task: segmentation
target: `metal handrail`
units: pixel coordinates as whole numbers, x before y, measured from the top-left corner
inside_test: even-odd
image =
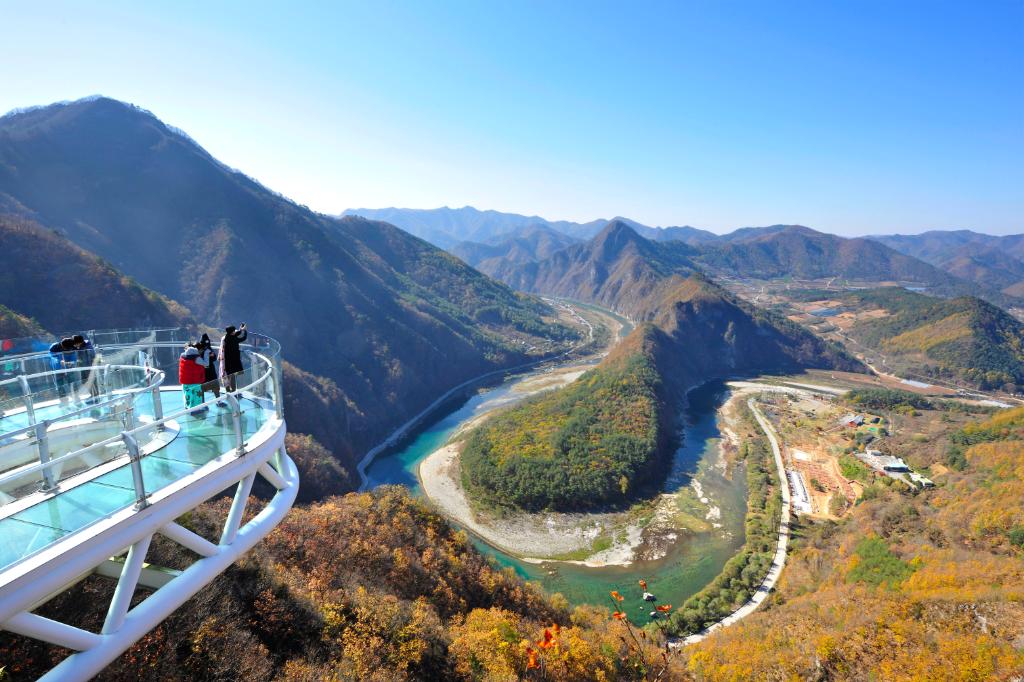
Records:
[[[145,333],[154,333],[184,331],[183,327],[172,327],[170,328],[144,328],[120,330],[109,329],[103,330],[84,330],[74,333],[80,333],[90,341],[99,336],[114,334],[129,334],[134,332]],[[23,353],[7,355],[0,355],[0,362],[4,363],[11,362],[18,362],[48,355],[48,349]],[[27,337],[20,337],[5,340],[15,344],[41,338],[41,337],[31,336]],[[72,336],[72,332],[45,337],[48,339],[66,337]],[[94,343],[94,349],[115,345],[108,343]],[[139,339],[134,345],[147,345],[150,343],[144,339]],[[115,342],[122,345],[133,345],[129,342]]]
[[[184,409],[164,418],[162,421],[122,432],[121,436],[126,446],[131,465],[131,470],[136,497],[135,508],[142,509],[149,505],[146,493],[141,465],[142,456],[139,452],[136,436],[139,432],[192,413],[218,401],[216,397],[198,405]],[[267,356],[251,351],[246,351],[250,356],[258,358],[266,364],[267,369],[261,376],[248,384],[231,392],[224,392],[231,409],[236,442],[235,454],[242,457],[246,452],[243,432],[241,426],[241,407],[237,397],[244,391],[267,381],[275,374],[275,365]],[[82,453],[96,446],[91,446],[77,452]],[[275,397],[274,403],[279,402]]]
[[[141,467],[136,464],[146,455],[141,455],[137,436],[142,432],[156,428],[160,430],[169,422],[213,404],[219,399],[215,398],[192,407],[186,408],[143,425],[125,430],[119,434],[61,456],[0,476],[0,484],[38,472],[43,472],[44,490],[52,489],[47,472],[54,467],[72,459],[79,458],[120,441],[124,443],[130,461],[134,487],[136,492],[136,507],[140,509],[148,505]],[[231,409],[236,441],[235,453],[240,456],[246,452],[243,432],[241,428],[241,408],[238,398],[243,392],[268,381],[275,373],[275,364],[265,355],[247,350],[247,354],[265,364],[266,370],[256,379],[232,392],[224,392]],[[275,397],[273,401],[275,405],[280,401],[279,387],[275,386]],[[120,455],[109,461],[114,461],[126,455]]]
[[[102,364],[94,364],[86,367],[66,368],[28,375],[19,375],[10,379],[0,381],[0,386],[12,383],[19,383],[24,387],[28,380],[54,375],[74,372],[85,373],[110,371],[110,369],[123,370],[140,370],[146,375],[136,384],[157,373],[162,371],[152,367],[144,365]],[[11,396],[7,400],[28,396],[37,395],[45,391],[37,391],[29,394],[24,393],[20,396]],[[129,390],[134,386],[128,386],[121,390]],[[46,390],[53,387],[49,386]]]
[[[94,343],[93,350],[97,352],[104,350],[114,350],[141,349],[153,347],[180,347],[194,337],[190,335],[184,335],[178,340],[164,341],[141,339],[134,341],[99,343]],[[51,352],[47,350],[13,355],[0,355],[0,363],[26,362],[35,359],[49,358]],[[274,339],[250,330],[249,334],[250,338],[262,338],[277,346],[273,349],[272,356],[277,356],[280,352],[280,347]],[[247,346],[255,351],[259,346],[249,343],[244,343],[240,346],[244,348]],[[157,329],[152,331],[174,331],[183,330],[183,328],[170,328],[166,329]],[[144,330],[127,330],[130,331],[146,331]]]
[[[103,402],[99,402],[84,406],[76,410],[64,413],[55,419],[45,420],[38,423],[46,423],[50,425],[92,410],[123,400],[125,396],[131,396],[158,388],[162,383],[166,376],[165,372],[150,367],[127,365],[96,365],[94,369],[123,369],[142,370],[146,376],[144,380],[150,376],[156,377],[153,382],[141,387],[131,386],[121,389],[121,393]],[[26,410],[30,415],[31,422],[28,426],[12,431],[0,431],[0,437],[5,439],[19,436],[35,429],[37,425],[31,417],[31,410]],[[30,399],[34,394],[26,394],[22,397]],[[54,370],[54,374],[61,371],[73,371],[71,370]],[[45,376],[47,372],[31,376]]]
[[[105,366],[120,368],[145,369],[141,366],[125,365],[101,365],[97,364],[80,367],[76,367],[55,369],[28,375],[18,375],[6,380],[0,380],[0,386],[13,383],[20,383],[22,379],[27,380],[52,375],[62,374],[74,372],[91,372],[98,368]]]

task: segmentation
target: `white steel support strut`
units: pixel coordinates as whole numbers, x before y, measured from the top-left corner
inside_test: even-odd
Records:
[[[93,677],[235,562],[280,523],[296,499],[299,482],[297,469],[283,447],[286,430],[282,408],[280,344],[254,333],[242,348],[249,361],[251,383],[223,395],[229,409],[226,440],[203,445],[203,457],[169,475],[165,467],[148,458],[165,451],[194,422],[190,407],[164,416],[165,392],[179,389],[162,386],[165,376],[155,352],[170,350],[175,358],[184,342],[192,338],[187,330],[159,329],[87,333],[107,338],[94,346],[105,359],[138,357],[138,365],[100,364],[88,369],[76,368],[27,373],[37,366],[49,368],[49,352],[35,352],[7,358],[21,367],[16,378],[0,380],[0,389],[20,392],[28,425],[9,420],[0,426],[0,446],[34,446],[33,456],[0,474],[0,531],[17,536],[0,569],[0,629],[68,649],[73,653],[41,679],[77,682]],[[112,511],[93,510],[66,526],[61,524],[61,514],[51,511],[51,536],[42,542],[14,515],[54,501],[113,473],[122,492],[110,498]],[[91,575],[116,582],[99,633],[34,613],[37,609]],[[57,374],[92,373],[100,393],[83,406],[38,400],[30,380],[47,388]],[[217,539],[208,539],[177,523],[184,515],[228,489],[235,494]],[[181,556],[198,558],[183,571],[150,565],[145,560],[156,533],[188,550]],[[103,438],[68,439],[80,429],[91,428],[101,407],[121,419],[119,434]],[[258,513],[245,523],[248,498],[257,475],[266,480],[277,492]],[[26,491],[13,497],[7,490]]]
[[[0,628],[70,649],[74,652],[41,679],[51,682],[89,680],[205,586],[278,525],[294,503],[299,484],[297,468],[284,451],[284,420],[276,419],[248,441],[242,453],[233,449],[169,487],[148,495],[145,507],[124,509],[0,574]],[[118,578],[101,633],[96,633],[34,614],[30,611],[92,573]],[[176,519],[232,485],[237,490],[217,545],[176,523]],[[145,566],[145,555],[156,532],[199,555],[198,560],[182,572]],[[242,524],[247,499],[257,474],[273,485],[277,493],[253,519]],[[132,609],[130,605],[137,586],[159,586]],[[126,558],[115,559],[127,550]]]

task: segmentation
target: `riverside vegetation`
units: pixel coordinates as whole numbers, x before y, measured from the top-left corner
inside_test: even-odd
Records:
[[[609,358],[564,389],[545,394],[497,414],[471,433],[460,455],[464,486],[474,497],[489,504],[535,511],[548,509],[570,511],[622,503],[646,483],[656,479],[656,461],[666,455],[670,418],[660,396],[661,380],[656,364],[652,329],[639,328]]]
[[[740,552],[726,563],[721,572],[711,583],[688,599],[670,618],[666,631],[671,635],[682,636],[696,633],[727,616],[752,597],[770,570],[776,549],[782,506],[777,470],[771,448],[747,407],[744,403],[741,408],[745,431],[736,460],[745,464],[748,494],[745,524],[745,543]]]

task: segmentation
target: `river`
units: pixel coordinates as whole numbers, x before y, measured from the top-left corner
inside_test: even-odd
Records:
[[[627,566],[607,566],[595,568],[564,562],[527,563],[494,548],[479,539],[473,539],[476,547],[504,567],[512,567],[522,578],[538,582],[549,592],[562,594],[573,604],[610,605],[608,593],[617,589],[628,595],[639,595],[637,580],[643,578],[660,602],[681,606],[686,599],[711,581],[743,544],[746,497],[745,475],[742,466],[726,477],[719,447],[721,438],[716,411],[726,397],[724,383],[712,382],[690,392],[683,443],[676,451],[664,487],[665,493],[676,493],[688,487],[698,491],[707,502],[702,508],[713,527],[710,531],[694,533],[681,530],[660,559],[635,562]],[[404,484],[415,496],[422,496],[417,471],[421,461],[444,444],[462,424],[491,410],[522,400],[527,395],[515,387],[537,374],[533,372],[512,378],[497,386],[480,390],[460,403],[456,401],[444,408],[410,439],[393,451],[382,453],[367,467],[368,489],[383,484]],[[623,602],[633,622],[646,622],[648,609],[637,597]]]
[[[527,563],[493,548],[479,540],[473,541],[478,549],[502,566],[511,567],[523,578],[540,582],[547,591],[561,593],[573,604],[609,604],[608,593],[616,589],[628,593],[636,592],[637,579],[646,578],[650,590],[663,602],[679,605],[713,579],[743,544],[746,491],[744,472],[738,468],[731,477],[724,476],[719,446],[721,436],[715,413],[725,397],[721,383],[711,383],[690,392],[684,444],[676,451],[665,485],[665,492],[675,492],[696,482],[712,508],[719,510],[721,517],[713,520],[721,526],[703,534],[681,532],[664,557],[651,561],[637,561],[628,566],[588,567],[563,562]],[[432,452],[443,445],[461,424],[485,412],[522,398],[513,389],[525,377],[518,377],[497,387],[484,390],[430,422],[413,440],[395,452],[382,454],[368,468],[369,487],[385,484],[406,485],[414,495],[422,495],[416,472],[420,462]],[[647,610],[641,601],[632,599],[625,602],[629,615],[636,622],[645,622]]]

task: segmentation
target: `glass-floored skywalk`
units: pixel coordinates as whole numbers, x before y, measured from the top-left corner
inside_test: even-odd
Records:
[[[83,682],[91,678],[242,557],[282,521],[296,499],[300,474],[286,451],[279,343],[253,331],[239,341],[243,370],[226,382],[234,389],[187,409],[177,381],[180,353],[196,332],[184,329],[133,329],[83,332],[94,347],[49,351],[53,339],[9,339],[0,344],[0,630],[58,647],[63,658],[41,679],[45,682]],[[39,608],[88,578],[113,588],[91,593],[89,609],[106,612],[99,628],[84,625],[76,613],[62,619]],[[187,520],[204,503],[227,493],[230,504],[204,515],[220,529],[193,530]],[[150,545],[156,536],[178,548],[174,568],[151,563]],[[246,513],[255,481],[262,485],[258,508]]]
[[[224,454],[245,452],[249,442],[261,429],[279,426],[279,347],[275,340],[253,333],[242,346],[244,372],[235,378],[239,390],[215,403],[213,393],[207,393],[207,409],[195,415],[185,411],[181,389],[176,383],[178,356],[189,336],[181,329],[90,332],[96,348],[89,364],[73,353],[69,363],[37,348],[49,345],[43,340],[30,339],[23,344],[35,350],[18,355],[0,355],[0,574],[43,549],[123,510],[148,506],[148,497],[188,478]]]
[[[117,511],[130,507],[137,502],[129,460],[125,461],[117,468],[77,484],[71,479],[67,488],[46,496],[26,508],[0,520],[0,571],[45,547]],[[236,441],[232,413],[225,402],[224,407],[214,405],[205,415],[179,417],[177,433],[170,434],[171,440],[140,459],[145,492],[150,494],[184,478],[223,454],[234,449]],[[247,439],[254,435],[274,413],[273,409],[250,397],[239,401],[243,437]],[[163,414],[172,414],[184,408],[180,388],[160,390]],[[0,434],[28,426],[27,414],[20,412],[0,419]],[[36,420],[55,419],[70,410],[58,404],[36,408]],[[137,399],[136,405],[143,420],[153,416],[151,393]]]

